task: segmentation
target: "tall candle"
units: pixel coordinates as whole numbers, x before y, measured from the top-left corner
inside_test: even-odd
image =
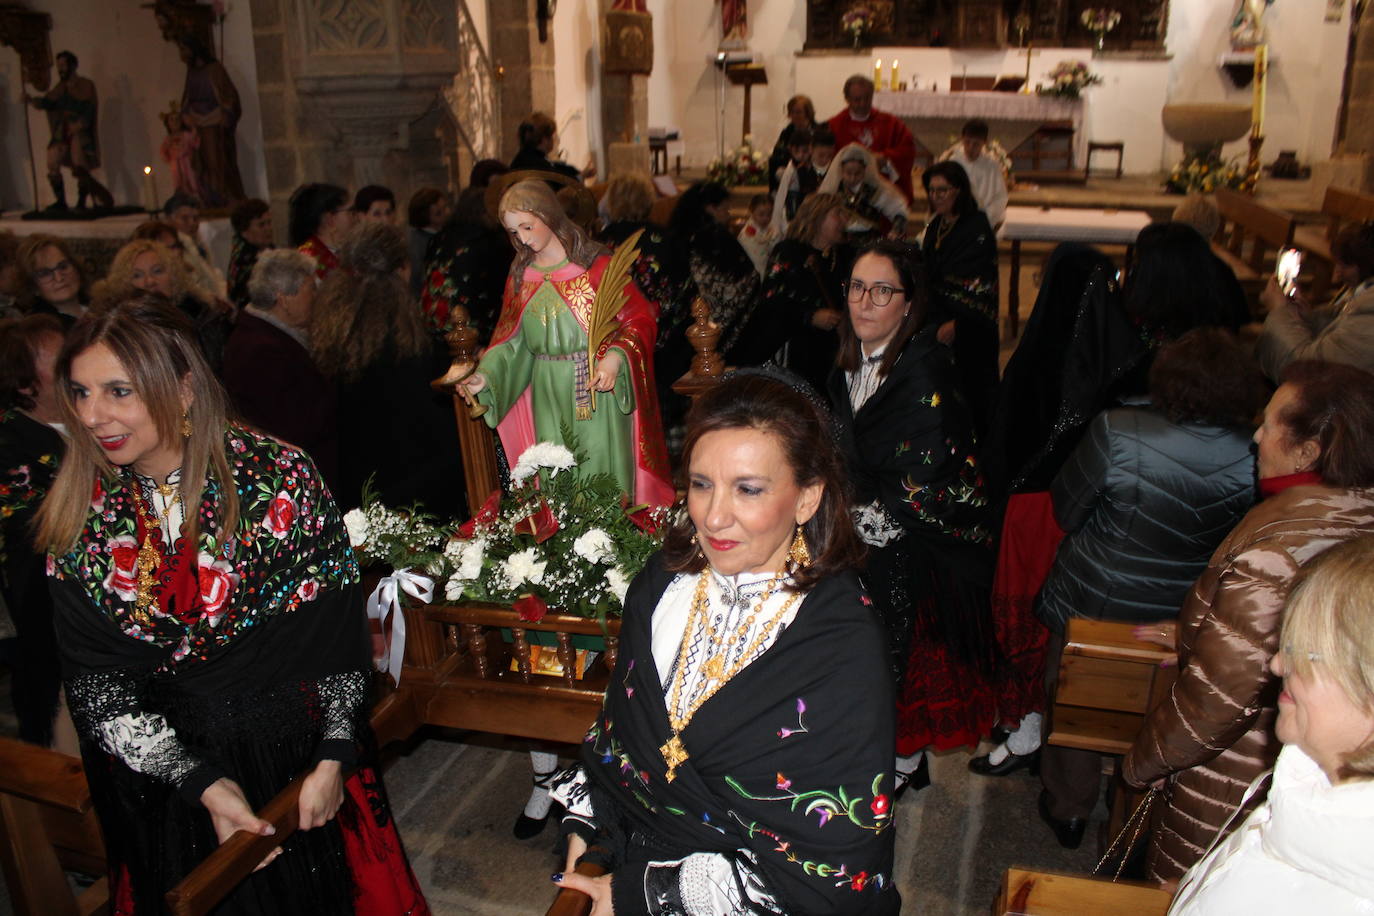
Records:
[[[881,89],[881,77],[882,63],[881,59],[875,59],[874,66],[874,78],[873,80],[875,89]]]
[[[1252,132],[1254,136],[1260,137],[1264,136],[1264,124],[1267,76],[1267,44],[1260,44],[1255,48],[1253,84],[1254,88],[1252,118]]]
[[[142,196],[144,209],[149,212],[155,212],[158,210],[155,180],[153,175],[151,166],[145,166],[143,169],[143,191]]]
[[[891,63],[891,78],[890,87],[893,92],[898,91],[899,77],[899,65],[897,60],[893,59]]]

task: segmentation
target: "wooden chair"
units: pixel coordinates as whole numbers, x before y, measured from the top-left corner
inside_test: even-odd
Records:
[[[1227,189],[1219,189],[1214,195],[1222,223],[1212,247],[1215,253],[1232,268],[1246,293],[1253,313],[1258,316],[1258,296],[1273,269],[1277,252],[1293,245],[1296,223],[1291,214],[1262,204],[1252,197]]]
[[[1066,645],[1060,663],[1058,683],[1050,704],[1046,743],[1115,756],[1114,767],[1119,771],[1120,757],[1130,749],[1149,712],[1168,695],[1178,672],[1176,666],[1161,667],[1162,662],[1175,657],[1175,653],[1133,638],[1133,624],[1075,618],[1069,620]],[[1116,836],[1141,795],[1118,780],[1109,823],[1109,835]]]
[[[1173,895],[1155,886],[1136,882],[1114,882],[1101,878],[1031,870],[1013,866],[1005,874],[992,910],[993,916],[1086,916],[1090,914],[1111,914],[1115,916],[1165,916]]]
[[[1106,142],[1088,141],[1084,167],[1084,179],[1090,178],[1091,172],[1091,165],[1093,154],[1099,151],[1116,153],[1116,165],[1115,176],[1118,180],[1123,177],[1124,155],[1124,142],[1120,141]]]
[[[1321,210],[1326,219],[1326,225],[1303,225],[1296,228],[1293,239],[1294,246],[1304,251],[1306,265],[1311,267],[1311,277],[1307,293],[1313,302],[1320,302],[1329,290],[1334,262],[1330,247],[1339,232],[1350,223],[1374,220],[1374,196],[1329,185],[1325,192]]]
[[[104,849],[80,759],[4,737],[0,742],[0,859],[14,912],[20,916],[93,916],[109,912]],[[64,872],[66,868],[103,876],[83,892],[74,896]]]

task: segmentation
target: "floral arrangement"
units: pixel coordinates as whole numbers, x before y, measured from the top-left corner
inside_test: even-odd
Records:
[[[564,613],[601,619],[620,614],[628,585],[659,545],[667,511],[631,506],[610,474],[566,474],[586,457],[549,441],[528,447],[512,470],[510,493],[494,492],[473,518],[461,524],[445,524],[415,508],[390,509],[365,492],[363,508],[350,511],[344,518],[351,542],[363,562],[422,569],[441,584],[446,601],[475,600],[511,604],[525,621],[537,622],[553,607]]]
[[[1165,191],[1172,193],[1184,194],[1193,193],[1210,193],[1219,188],[1235,189],[1241,186],[1246,176],[1244,167],[1235,160],[1225,161],[1217,154],[1183,159],[1173,167],[1165,184]]]
[[[730,186],[741,185],[748,186],[768,184],[768,155],[763,151],[755,149],[752,135],[746,135],[742,144],[724,158],[718,157],[712,160],[708,166],[707,177],[709,181],[717,182]]]
[[[1073,99],[1079,98],[1082,91],[1089,87],[1104,82],[1100,76],[1089,71],[1087,64],[1081,61],[1060,61],[1048,75],[1049,85],[1037,87],[1037,94]]]
[[[865,35],[874,29],[876,18],[874,11],[866,5],[856,5],[848,9],[841,17],[841,30],[850,35],[856,49]]]

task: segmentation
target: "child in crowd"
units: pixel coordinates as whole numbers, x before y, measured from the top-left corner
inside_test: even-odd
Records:
[[[749,206],[749,216],[738,235],[738,240],[754,264],[761,278],[764,276],[771,251],[782,235],[773,224],[774,202],[767,194],[757,194],[752,197]]]

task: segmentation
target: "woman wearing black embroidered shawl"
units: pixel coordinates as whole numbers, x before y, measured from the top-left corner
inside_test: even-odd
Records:
[[[919,251],[898,242],[884,240],[857,257],[846,288],[847,318],[841,325],[841,356],[829,386],[853,487],[858,530],[870,547],[863,579],[889,631],[893,673],[898,683],[896,751],[899,790],[908,778],[920,786],[926,779],[922,750],[973,746],[989,731],[1002,703],[1010,702],[996,676],[1002,671],[989,601],[993,563],[983,482],[974,451],[970,413],[959,394],[947,349],[935,341],[936,328],[926,322],[925,284]]]
[[[365,740],[368,658],[355,562],[337,509],[309,458],[294,448],[225,422],[225,398],[196,347],[191,327],[166,299],[147,293],[86,315],[69,333],[55,371],[72,446],[40,515],[37,541],[49,549],[49,572],[67,693],[106,847],[114,913],[161,913],[163,894],[236,830],[269,835],[272,827],[252,814],[301,773],[300,830],[233,891],[216,913],[424,913],[428,910],[406,863],[376,772],[364,763],[347,781],[342,776]]]
[[[569,806],[570,853],[566,871],[553,880],[595,897],[594,914],[896,914],[901,902],[892,881],[891,752],[893,738],[890,684],[881,669],[885,637],[852,570],[861,549],[848,515],[842,467],[823,408],[768,370],[732,374],[698,402],[689,416],[685,455],[689,519],[679,523],[627,593],[618,659],[601,714],[584,741],[581,766],[562,774],[554,794]],[[611,874],[594,880],[571,872],[579,857],[603,863]]]
[[[978,208],[966,171],[956,162],[944,160],[923,172],[922,181],[929,198],[932,218],[925,231],[923,246],[932,294],[930,323],[939,327],[939,341],[952,349],[959,388],[968,404],[979,440],[983,438],[991,420],[997,397],[999,336],[998,331],[999,298],[996,237],[983,211]]]

